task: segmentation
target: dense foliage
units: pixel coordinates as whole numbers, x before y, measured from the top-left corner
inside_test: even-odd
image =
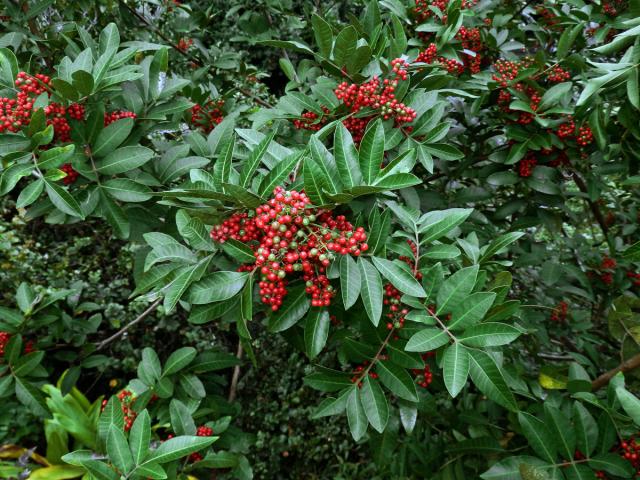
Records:
[[[640,404],[636,369],[640,366],[640,85],[640,0],[392,0],[353,2],[184,2],[176,1],[63,2],[22,0],[2,3],[0,47],[0,195],[2,200],[0,278],[0,477],[36,479],[259,478],[614,479],[640,476]]]

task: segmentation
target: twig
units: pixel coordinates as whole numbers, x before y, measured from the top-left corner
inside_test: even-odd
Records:
[[[622,363],[617,367],[601,375],[595,379],[592,383],[592,390],[595,391],[607,385],[612,378],[619,372],[625,373],[640,367],[640,352]]]
[[[162,301],[162,298],[158,299],[152,304],[141,314],[135,319],[123,327],[117,332],[103,341],[96,344],[96,352],[102,349],[115,340],[121,336],[129,329],[143,320],[150,314],[159,306]]]
[[[542,352],[537,354],[538,357],[549,360],[556,361],[572,361],[575,359],[571,356],[567,355],[559,355],[551,353],[546,353]]]
[[[240,365],[236,365],[233,371],[232,378],[228,400],[230,403],[234,401],[236,397],[237,389],[240,373]],[[239,340],[236,354],[236,358],[239,360],[242,359],[243,353],[243,349],[242,345],[241,340]]]

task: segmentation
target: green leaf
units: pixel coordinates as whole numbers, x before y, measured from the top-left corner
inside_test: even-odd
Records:
[[[113,228],[115,236],[122,239],[127,239],[130,234],[130,224],[126,214],[121,207],[110,198],[102,192],[100,192],[100,204],[103,213],[108,222]]]
[[[518,329],[508,324],[493,322],[487,322],[472,326],[466,330],[462,335],[458,337],[460,341],[469,346],[476,347],[488,347],[505,345],[511,343],[523,333]]]
[[[351,24],[340,31],[336,38],[333,53],[333,58],[335,63],[338,67],[342,67],[355,51],[357,44],[358,32]]]
[[[85,217],[80,206],[74,197],[66,190],[60,186],[45,179],[44,181],[47,194],[53,205],[61,211],[66,214],[84,219]]]
[[[542,458],[552,463],[555,463],[556,457],[555,442],[551,432],[543,422],[537,418],[525,412],[518,412],[518,420],[525,436],[533,450]]]
[[[187,367],[197,355],[197,350],[192,347],[183,347],[173,352],[165,362],[162,375],[165,376],[173,374]]]
[[[458,395],[465,385],[469,374],[470,366],[469,354],[466,348],[458,342],[455,342],[446,349],[443,358],[443,377],[445,385],[451,396],[455,398]]]
[[[447,327],[451,330],[463,329],[475,324],[482,320],[495,301],[496,294],[488,292],[477,292],[470,295],[460,302],[454,305],[451,314],[451,320]]]
[[[148,453],[151,436],[151,426],[150,417],[147,410],[145,409],[138,414],[131,428],[129,436],[129,444],[134,464],[138,465],[142,462]]]
[[[571,47],[577,38],[582,32],[584,28],[584,24],[580,22],[571,28],[565,28],[559,39],[556,54],[558,59],[562,59],[567,56]]]
[[[616,394],[618,399],[624,410],[631,418],[636,425],[640,427],[640,400],[634,395],[626,390],[622,387],[618,387],[616,390]]]
[[[329,312],[325,309],[314,307],[309,313],[306,320],[304,331],[305,350],[308,358],[313,359],[321,352],[325,345],[328,337],[330,326]]]
[[[369,126],[361,142],[360,147],[358,160],[365,185],[372,185],[374,181],[377,177],[384,159],[385,141],[385,135],[382,123],[379,118],[374,124]]]
[[[84,460],[81,465],[88,470],[90,474],[98,480],[119,480],[121,477],[105,463],[95,460]]]
[[[220,244],[221,248],[233,259],[241,263],[251,263],[255,262],[255,256],[252,250],[245,244],[241,242],[231,238],[225,240],[225,242]]]
[[[368,421],[361,401],[359,388],[353,388],[348,398],[346,408],[348,423],[353,439],[356,441],[360,440],[366,432],[368,425]]]
[[[340,287],[345,310],[347,310],[354,305],[357,300],[361,290],[361,278],[360,271],[356,263],[350,255],[343,255],[340,259]]]
[[[564,82],[559,84],[558,84],[551,87],[545,92],[542,98],[538,107],[538,110],[543,111],[552,106],[558,103],[558,100],[565,98],[570,92],[573,86],[572,82]]]
[[[136,468],[134,472],[140,475],[145,478],[152,479],[158,479],[160,480],[168,478],[167,474],[161,466],[157,464],[149,463],[150,464],[141,465]]]
[[[635,470],[630,462],[626,460],[619,455],[611,453],[602,453],[591,458],[588,462],[589,467],[595,470],[605,471],[613,475],[625,478],[631,478]]]
[[[524,232],[510,232],[500,236],[491,242],[484,252],[479,261],[482,263],[500,251],[508,245],[516,241],[524,235]]]
[[[377,270],[370,261],[362,257],[359,257],[358,264],[361,281],[361,296],[367,315],[374,325],[377,326],[380,320],[382,312],[383,296],[383,290],[382,281]]]
[[[249,185],[252,178],[267,151],[267,150],[277,131],[273,131],[271,134],[266,136],[251,152],[247,159],[246,159],[240,174],[240,186],[245,188]]]
[[[190,290],[190,302],[197,305],[211,303],[226,300],[238,294],[243,287],[248,277],[248,273],[244,272],[221,271],[211,273],[207,275],[201,280],[193,284]]]
[[[326,21],[316,14],[312,14],[312,24],[315,40],[320,53],[323,57],[328,58],[331,52],[333,40],[333,33],[330,25]]]
[[[322,205],[327,204],[323,191],[326,184],[324,175],[321,169],[311,157],[305,159],[303,166],[304,186],[305,192],[309,197],[314,205]]]
[[[271,194],[277,186],[281,185],[286,178],[291,174],[304,155],[304,152],[298,152],[290,155],[278,162],[274,168],[261,179],[258,189],[258,194],[263,197]]]
[[[310,419],[318,419],[327,416],[340,415],[346,408],[347,402],[353,387],[349,385],[338,398],[329,397],[324,399],[318,407],[314,411]]]
[[[573,418],[576,434],[576,446],[582,453],[588,457],[592,455],[596,448],[599,435],[598,426],[592,415],[589,412],[581,403],[577,402],[573,406]]]
[[[436,302],[438,307],[436,314],[439,315],[444,312],[450,312],[466,298],[473,289],[475,284],[479,269],[478,265],[464,268],[458,271],[445,280],[439,289]]]
[[[43,179],[39,178],[31,183],[21,191],[17,199],[16,204],[16,208],[24,208],[30,205],[38,199],[42,193],[44,189],[45,184]]]
[[[99,173],[106,175],[111,175],[124,173],[137,168],[148,162],[155,155],[152,149],[140,146],[125,146],[117,149],[110,153],[96,164],[96,168]]]
[[[118,470],[127,475],[132,470],[134,463],[132,455],[124,433],[114,425],[111,425],[109,431],[107,439],[107,453],[110,460]]]
[[[63,147],[56,147],[40,152],[38,158],[38,164],[39,168],[45,170],[53,168],[59,168],[64,163],[70,159],[75,150],[75,145],[71,144]]]
[[[330,392],[340,390],[342,390],[347,387],[353,388],[351,377],[348,373],[322,368],[321,371],[307,375],[304,379],[304,383],[317,390],[325,392]]]
[[[381,382],[384,385],[394,394],[399,397],[412,402],[418,402],[416,387],[414,381],[404,368],[400,367],[389,361],[378,361],[375,368]]]
[[[253,279],[251,276],[249,280],[246,284],[241,294],[240,305],[240,317],[237,323],[237,330],[240,338],[251,339],[251,335],[247,326],[252,319],[253,315]]]
[[[348,190],[362,183],[362,175],[358,161],[358,153],[352,138],[351,134],[343,124],[339,123],[334,132],[334,152],[337,169],[340,175],[342,182]]]
[[[545,423],[549,428],[558,445],[560,446],[561,454],[570,459],[575,452],[576,442],[575,432],[567,416],[557,408],[545,402],[543,407],[545,412]]]
[[[92,153],[95,157],[102,157],[111,153],[125,141],[133,129],[134,121],[132,118],[123,118],[112,123],[99,132],[93,146]]]
[[[174,432],[179,435],[196,435],[196,426],[190,411],[186,405],[179,400],[174,398],[170,403],[169,410],[171,421],[171,425]]]
[[[464,222],[470,215],[474,209],[468,209],[454,208],[449,210],[433,211],[429,212],[420,219],[420,226],[419,231],[422,235],[421,239],[421,243],[428,243],[440,238]]]
[[[464,154],[457,148],[451,145],[444,143],[436,143],[428,144],[424,143],[426,144],[422,144],[422,148],[429,154],[446,161],[451,161],[460,159],[464,157]]]
[[[411,271],[407,268],[405,263],[398,260],[392,261],[377,257],[372,258],[374,264],[383,276],[390,281],[392,285],[402,292],[413,297],[423,298],[427,296],[423,288],[413,275]]]
[[[35,352],[31,352],[25,355],[20,357],[12,366],[13,375],[17,377],[24,377],[30,374],[41,362],[44,356],[44,351],[37,351]]]
[[[31,140],[23,135],[15,134],[0,134],[0,156],[6,155],[10,153],[24,151],[28,149],[31,144]]]
[[[138,367],[138,376],[149,385],[151,385],[161,378],[162,370],[160,361],[157,354],[154,349],[150,347],[147,347],[142,350],[142,360]]]
[[[49,411],[46,404],[45,398],[41,390],[39,389],[31,383],[17,376],[14,377],[15,383],[15,391],[17,399],[24,405],[28,407],[33,413],[41,417],[50,417]]]
[[[111,197],[124,202],[142,202],[152,198],[152,191],[148,186],[129,179],[119,178],[108,180],[102,183],[101,188],[108,193]]]
[[[307,295],[304,287],[299,287],[290,290],[279,310],[269,318],[268,325],[269,331],[273,333],[281,332],[290,328],[298,322],[308,312],[310,305],[310,301]]]
[[[376,380],[366,375],[362,381],[361,396],[361,402],[368,421],[374,429],[381,433],[383,432],[387,424],[389,417],[389,411],[388,404],[382,389]]]
[[[154,451],[150,455],[143,465],[147,465],[151,463],[158,464],[167,463],[203,449],[209,446],[219,438],[217,437],[180,436],[165,441]]]
[[[108,434],[112,425],[119,429],[124,429],[124,417],[120,402],[115,395],[110,397],[101,414],[98,421],[98,435],[101,441],[106,443]]]
[[[405,347],[405,351],[416,352],[426,352],[434,350],[439,347],[448,343],[450,338],[445,331],[437,328],[426,328],[416,333],[410,338]]]
[[[471,378],[480,391],[486,395],[491,400],[499,404],[512,411],[517,411],[518,409],[516,401],[508,387],[506,382],[499,368],[491,356],[482,351],[474,350],[469,351],[471,357],[470,370]]]

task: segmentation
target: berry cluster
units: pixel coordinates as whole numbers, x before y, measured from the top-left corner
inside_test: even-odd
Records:
[[[632,438],[625,439],[620,442],[619,449],[620,456],[631,463],[631,464],[636,471],[636,477],[640,476],[640,443],[638,443],[634,437],[630,437]]]
[[[3,357],[5,352],[6,346],[11,338],[11,334],[4,331],[0,331],[0,357]],[[35,344],[32,340],[28,340],[25,344],[23,351],[24,355],[25,354],[31,353],[35,351]]]
[[[468,69],[471,74],[475,74],[480,72],[482,60],[482,56],[481,53],[484,48],[481,38],[480,28],[468,28],[461,26],[455,38],[460,40],[464,55],[463,58],[464,63],[462,67]]]
[[[531,60],[527,58],[517,61],[510,61],[502,59],[497,60],[493,65],[495,72],[492,76],[493,80],[499,83],[502,88],[506,88],[511,84],[523,69],[527,68],[531,64]]]
[[[18,92],[15,98],[0,97],[0,134],[5,131],[15,133],[29,125],[36,98],[50,89],[51,80],[49,76],[41,74],[31,75],[22,71],[17,74],[15,85]],[[85,112],[83,105],[73,104],[67,107],[57,103],[51,103],[44,108],[47,125],[53,125],[55,141],[66,142],[70,141],[71,128],[67,119],[83,120]]]
[[[176,46],[179,51],[186,52],[193,44],[193,39],[187,38],[181,38],[178,42]]]
[[[606,1],[606,0],[602,2],[603,12],[612,17],[618,16],[620,12],[626,8],[628,4],[627,0],[612,0]]]
[[[224,117],[223,109],[225,101],[221,99],[216,101],[209,101],[203,105],[194,105],[191,110],[191,123],[196,126],[201,128],[206,133],[210,132],[217,125],[221,123]]]
[[[424,51],[420,52],[415,61],[417,63],[424,63],[431,64],[436,59],[437,55],[437,47],[435,43],[430,43],[428,47]]]
[[[124,431],[126,432],[130,430],[138,414],[133,410],[132,405],[135,399],[135,397],[131,391],[124,389],[118,393],[117,397],[121,404],[121,409],[124,415]],[[106,398],[102,403],[102,411],[107,406],[108,401]]]
[[[533,152],[528,152],[524,158],[518,162],[517,167],[518,173],[520,177],[530,177],[532,174],[534,169],[537,164],[537,158]]]
[[[6,345],[9,341],[11,337],[11,336],[8,332],[0,331],[0,357],[3,357],[5,351]]]
[[[556,307],[553,310],[550,317],[550,320],[558,323],[566,321],[567,316],[568,312],[568,305],[565,301],[560,301]]]
[[[63,179],[63,183],[67,185],[69,185],[73,183],[77,180],[78,175],[79,175],[77,171],[74,170],[71,164],[67,163],[60,167],[60,171],[61,170],[66,173],[66,175]]]
[[[261,277],[259,284],[261,301],[275,311],[279,309],[287,292],[287,277],[301,274],[302,280],[306,282],[306,292],[311,295],[311,304],[316,307],[329,306],[336,293],[325,273],[335,254],[358,256],[368,249],[366,233],[362,227],[355,228],[343,215],[334,216],[332,212],[314,209],[305,193],[285,190],[278,186],[274,191],[274,197],[265,204],[247,213],[237,213],[212,229],[211,238],[215,241],[222,243],[231,238],[249,245],[254,252],[256,262],[239,267],[241,271],[260,271]]]
[[[314,112],[309,111],[302,114],[302,118],[293,120],[294,125],[296,129],[304,129],[312,131],[319,131],[326,123],[326,119],[318,114]],[[325,114],[329,114],[330,110],[326,107],[322,105],[322,109]]]
[[[212,428],[205,426],[199,426],[197,429],[196,436],[203,437],[209,437],[213,436],[214,432]],[[196,452],[189,456],[189,460],[194,463],[204,460],[200,453]]]
[[[447,23],[447,18],[446,11],[449,4],[449,0],[415,0],[414,13],[418,22],[421,23],[427,20],[431,17],[436,15],[430,7],[434,7],[440,10],[443,14],[442,19],[442,23]],[[461,9],[467,9],[471,8],[477,4],[479,0],[463,0],[462,2]]]
[[[571,77],[571,74],[558,65],[555,65],[547,74],[547,81],[550,83],[560,83],[568,81]]]
[[[640,287],[640,273],[632,272],[630,271],[626,273],[627,278],[629,278],[632,282],[634,286],[639,287]]]
[[[129,118],[136,119],[137,115],[133,112],[121,110],[117,110],[119,111],[115,111],[108,113],[104,113],[104,125],[105,127],[118,120],[125,118]]]
[[[371,362],[367,360],[363,362],[363,364],[359,365],[354,369],[353,374],[351,380],[352,384],[357,382],[358,387],[361,388],[362,384],[362,377],[364,376],[364,372],[368,369],[367,374],[370,378],[374,379],[378,379],[378,374],[371,371],[370,366]],[[377,358],[380,360],[387,360],[387,355],[381,355]]]
[[[401,293],[392,285],[389,283],[384,285],[383,302],[384,306],[388,307],[388,312],[385,314],[388,320],[386,326],[388,330],[397,329],[404,327],[405,316],[409,313],[408,309],[403,306],[401,302]]]
[[[416,378],[416,383],[423,388],[427,388],[432,382],[433,378],[433,374],[431,371],[429,364],[425,363],[424,369],[413,369],[412,372]],[[427,353],[432,353],[431,351]]]

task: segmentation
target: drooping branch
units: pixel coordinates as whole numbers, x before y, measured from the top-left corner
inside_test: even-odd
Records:
[[[592,383],[592,390],[595,391],[607,385],[612,378],[619,372],[625,373],[640,367],[640,353],[639,353],[625,361],[615,368],[606,372],[595,379]]]
[[[155,311],[162,301],[162,298],[159,298],[152,304],[142,313],[135,319],[123,327],[114,334],[101,342],[96,344],[96,352],[102,349],[112,342],[117,339],[121,336],[128,330],[132,327],[139,323],[143,320],[154,311]]]

